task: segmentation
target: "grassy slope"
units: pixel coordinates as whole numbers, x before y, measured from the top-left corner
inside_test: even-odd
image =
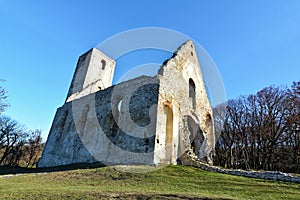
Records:
[[[61,172],[54,172],[46,174],[31,174],[7,178],[0,178],[0,199],[8,198],[41,199],[59,199],[63,198],[78,199],[88,199],[113,198],[118,196],[122,198],[145,198],[150,197],[162,199],[192,198],[196,197],[218,199],[278,199],[282,198],[291,199],[300,199],[300,184],[270,181],[240,177],[208,172],[194,168],[185,166],[168,166],[164,168],[147,173],[134,173],[122,172],[113,167],[107,167],[92,169],[84,169]]]

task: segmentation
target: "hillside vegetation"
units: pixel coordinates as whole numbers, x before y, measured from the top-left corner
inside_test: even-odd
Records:
[[[249,178],[233,176],[205,171],[195,168],[186,166],[168,166],[157,170],[146,173],[131,173],[118,170],[118,167],[104,167],[100,168],[71,170],[62,172],[40,173],[34,173],[18,176],[1,176],[0,181],[0,195],[1,199],[97,199],[112,199],[116,198],[121,199],[278,199],[282,198],[287,199],[299,199],[300,195],[300,184],[271,181]],[[131,171],[132,169],[147,168],[139,165],[139,167],[131,167]]]
[[[270,86],[265,88],[254,94],[241,96],[236,99],[229,100],[224,104],[215,107],[213,113],[216,133],[220,136],[216,144],[214,160],[214,164],[220,166],[227,168],[242,169],[248,169],[271,171],[279,171],[291,173],[300,173],[300,81],[294,83],[289,87],[282,87]]]

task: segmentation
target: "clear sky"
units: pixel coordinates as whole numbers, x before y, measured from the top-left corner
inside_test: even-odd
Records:
[[[208,52],[218,67],[223,79],[228,99],[235,98],[243,94],[252,94],[269,85],[289,85],[294,81],[300,81],[300,1],[296,0],[232,1],[234,0],[220,1],[215,0],[209,1],[194,0],[184,1],[173,1],[153,0],[149,1],[111,0],[94,0],[78,1],[70,0],[32,1],[0,0],[0,78],[7,81],[0,83],[8,92],[10,106],[4,114],[8,115],[22,123],[30,129],[42,129],[44,140],[47,135],[57,107],[63,105],[78,57],[83,53],[113,35],[129,29],[145,27],[160,27],[172,29],[188,35],[201,44]],[[148,56],[141,52],[133,57],[137,60],[133,63],[123,58],[117,61],[116,73],[119,77],[133,66],[149,62],[161,62],[168,58],[169,54],[158,54],[154,52]]]

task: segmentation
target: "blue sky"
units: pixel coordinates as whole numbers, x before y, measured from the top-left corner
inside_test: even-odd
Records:
[[[175,30],[190,36],[204,47],[217,65],[223,79],[228,99],[235,98],[243,94],[250,94],[270,85],[289,85],[294,81],[300,81],[300,1],[295,0],[235,1],[192,1],[163,1],[159,0],[143,1],[103,1],[90,0],[82,1],[73,1],[69,0],[61,1],[30,1],[0,0],[0,78],[7,81],[0,83],[8,92],[10,106],[4,114],[8,115],[22,123],[30,129],[42,129],[45,138],[49,130],[57,107],[63,105],[78,57],[83,53],[111,36],[120,32],[135,28],[148,27],[161,27]],[[168,58],[168,54],[153,52],[148,55],[141,52],[134,55],[125,56],[119,59],[116,75],[120,76],[134,66],[150,62],[161,62]]]

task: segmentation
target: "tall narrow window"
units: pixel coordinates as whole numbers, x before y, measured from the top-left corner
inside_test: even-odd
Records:
[[[118,108],[119,114],[121,112],[122,102],[122,100],[120,100],[118,104]]]
[[[196,100],[195,96],[196,98],[195,89],[195,84],[194,82],[190,77],[189,82],[189,97],[191,98],[193,109],[195,109],[196,105]]]
[[[119,122],[119,118],[123,116],[121,116],[122,106],[122,100],[120,100],[117,107],[118,111],[118,116],[115,117],[117,117],[116,121],[117,119],[117,122]]]
[[[103,59],[101,60],[102,66],[102,70],[104,70],[106,65],[106,61]]]

